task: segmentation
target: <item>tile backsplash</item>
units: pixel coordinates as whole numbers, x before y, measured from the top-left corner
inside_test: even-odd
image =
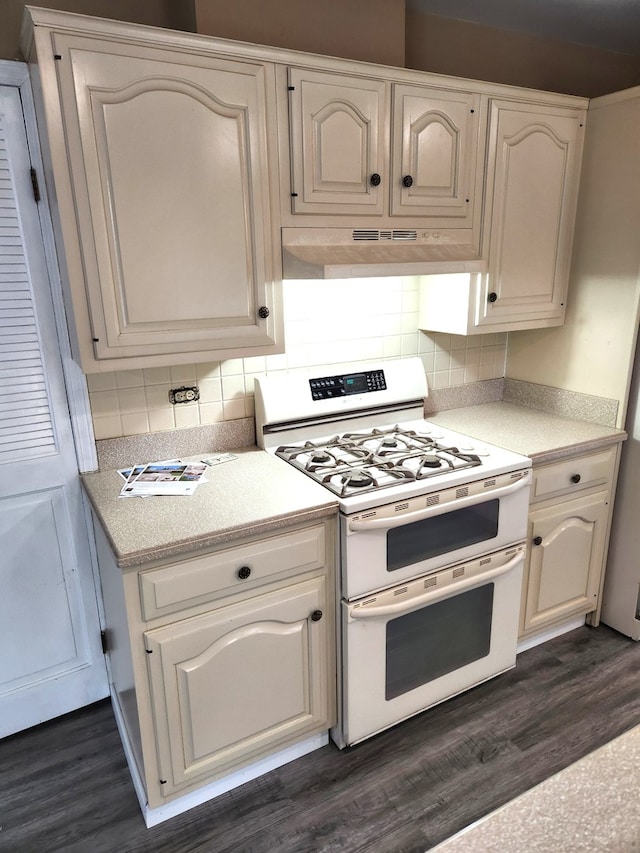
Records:
[[[254,412],[253,386],[255,377],[264,373],[301,371],[323,375],[342,365],[420,355],[431,388],[446,388],[504,376],[507,342],[507,333],[466,336],[422,332],[418,328],[418,286],[416,278],[391,278],[308,281],[284,281],[286,354],[241,358],[218,362],[88,375],[88,383],[95,438],[104,439],[212,424],[252,416]],[[200,401],[185,404],[171,405],[168,390],[185,385],[198,385]]]

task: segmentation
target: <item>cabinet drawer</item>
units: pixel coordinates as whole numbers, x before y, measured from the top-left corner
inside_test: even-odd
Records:
[[[317,526],[238,547],[232,548],[145,572],[140,573],[140,593],[143,618],[147,621],[176,611],[208,602],[229,593],[252,589],[293,571],[302,572],[322,567],[325,562],[324,526]]]
[[[558,493],[578,491],[593,486],[605,483],[612,478],[614,468],[616,452],[615,448],[610,448],[604,451],[586,456],[575,457],[533,470],[532,501],[542,499]]]

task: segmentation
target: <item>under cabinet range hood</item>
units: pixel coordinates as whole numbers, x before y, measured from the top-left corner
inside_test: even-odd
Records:
[[[473,245],[471,232],[460,229],[427,230],[416,228],[409,228],[283,227],[282,231],[283,273],[286,279],[365,277],[445,273],[486,272],[486,262],[480,258],[477,247]]]

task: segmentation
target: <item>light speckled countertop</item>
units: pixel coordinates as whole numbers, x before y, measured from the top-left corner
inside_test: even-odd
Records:
[[[142,498],[119,498],[119,492],[124,482],[116,470],[82,475],[83,485],[95,512],[102,524],[121,568],[136,567],[152,560],[177,557],[186,553],[217,546],[238,538],[272,532],[293,523],[308,521],[337,513],[338,502],[329,491],[295,469],[256,447],[232,451],[238,458],[209,468],[206,474],[208,482],[201,484],[191,496],[154,496]]]
[[[580,453],[587,453],[624,440],[627,434],[622,430],[589,422],[575,420],[506,402],[500,401],[456,409],[452,409],[428,415],[428,421],[490,443],[495,444],[530,457],[536,465]]]
[[[640,850],[640,728],[639,725],[551,777],[431,850],[435,853],[550,853],[595,853],[630,853]]]

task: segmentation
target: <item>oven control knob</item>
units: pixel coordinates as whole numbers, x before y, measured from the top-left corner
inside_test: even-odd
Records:
[[[533,544],[537,546],[542,544],[542,537],[540,536],[536,536],[533,540]]]
[[[576,484],[580,482],[581,480],[581,475],[579,474],[575,474],[570,477],[571,482]]]
[[[243,566],[238,569],[237,575],[239,579],[248,579],[251,574],[251,568],[248,566]]]
[[[315,622],[320,621],[323,616],[323,612],[320,610],[316,610],[312,612],[311,616],[311,620]]]

